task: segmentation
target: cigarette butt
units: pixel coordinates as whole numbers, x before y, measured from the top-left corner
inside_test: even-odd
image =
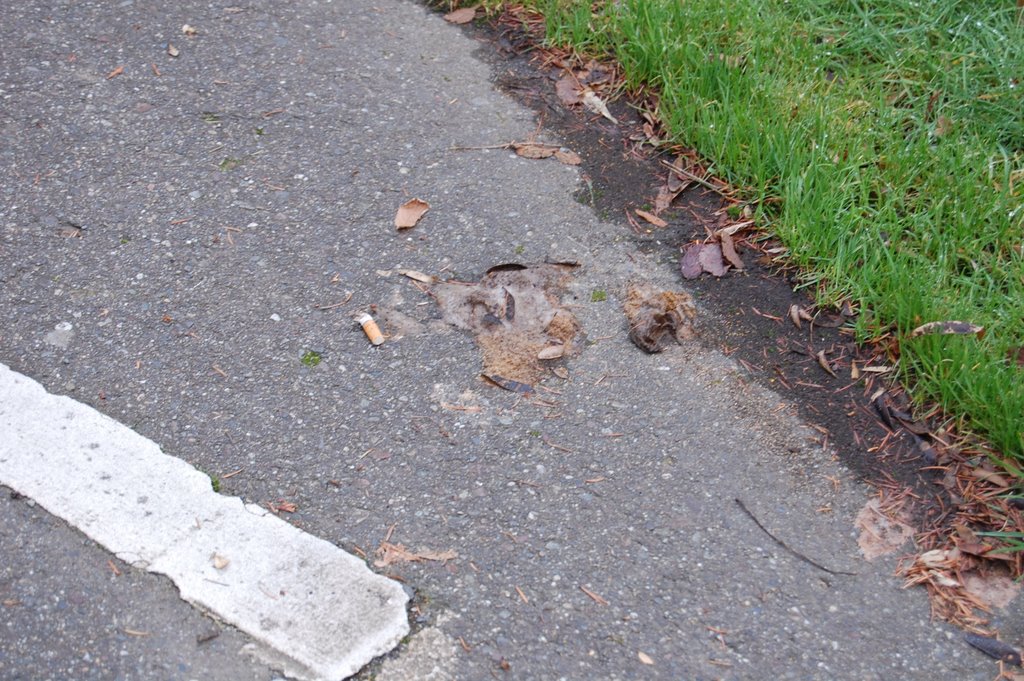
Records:
[[[375,347],[384,343],[385,339],[377,324],[369,314],[365,313],[355,319],[362,327],[367,337]]]

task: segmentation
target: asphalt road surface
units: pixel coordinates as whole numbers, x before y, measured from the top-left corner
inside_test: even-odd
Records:
[[[271,511],[305,533],[345,550],[406,587],[411,634],[362,678],[429,679],[991,679],[994,663],[964,644],[957,630],[932,621],[924,592],[900,588],[892,556],[868,563],[859,554],[853,520],[871,492],[834,460],[778,396],[750,382],[714,342],[716,312],[697,303],[699,339],[650,356],[629,342],[622,304],[628,281],[680,290],[675,260],[638,248],[625,225],[604,221],[574,199],[580,171],[553,159],[530,160],[498,148],[452,151],[529,139],[538,128],[536,116],[497,91],[475,41],[416,4],[395,0],[225,3],[33,2],[5,8],[0,43],[0,363],[121,423],[216,480],[220,492]],[[282,667],[250,655],[252,636],[183,601],[172,579],[145,571],[63,521],[63,510],[18,494],[0,457],[0,676],[12,679],[272,679]],[[558,296],[583,329],[573,352],[552,364],[532,396],[505,391],[480,380],[482,354],[469,333],[446,322],[433,297],[398,269],[473,282],[495,264],[578,261]],[[28,412],[6,393],[0,399],[11,423],[57,424],[53,411]],[[431,205],[415,227],[399,232],[393,222],[398,206],[414,197]],[[54,469],[40,456],[40,475],[62,489],[88,488],[93,481]],[[352,316],[374,313],[389,338],[374,348]],[[833,572],[796,558],[759,528],[754,518],[789,546]],[[177,498],[185,509],[210,493],[182,490]]]

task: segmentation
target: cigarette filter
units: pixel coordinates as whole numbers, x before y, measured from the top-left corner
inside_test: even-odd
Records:
[[[383,344],[385,339],[377,324],[368,313],[364,313],[355,319],[362,327],[365,333],[372,345],[377,346]]]

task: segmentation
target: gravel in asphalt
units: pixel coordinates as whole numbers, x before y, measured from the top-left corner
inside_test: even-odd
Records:
[[[868,564],[859,557],[852,521],[870,493],[820,445],[779,396],[752,383],[715,343],[716,313],[696,301],[698,340],[647,356],[630,343],[621,306],[629,280],[680,290],[675,259],[636,246],[626,226],[601,219],[575,200],[579,171],[552,160],[527,160],[504,150],[450,151],[527,139],[539,129],[535,116],[495,90],[475,42],[415,4],[396,0],[278,3],[256,0],[237,6],[129,2],[41,2],[7,9],[0,33],[0,314],[0,362],[119,421],[219,480],[222,493],[278,508],[289,523],[373,562],[383,541],[421,553],[455,551],[457,559],[394,563],[377,569],[413,589],[412,638],[360,677],[402,678],[807,679],[990,679],[995,667],[950,628],[931,621],[924,592],[901,590],[891,557]],[[25,500],[4,499],[3,551],[28,564],[3,566],[0,596],[13,623],[1,631],[0,674],[17,678],[64,678],[73,664],[82,678],[269,678],[272,673],[234,655],[245,638],[229,629],[207,645],[194,640],[211,622],[176,599],[169,582],[129,569],[115,581],[99,549]],[[480,354],[469,335],[444,323],[432,300],[396,269],[476,281],[494,264],[579,261],[562,299],[587,334],[578,354],[560,362],[567,378],[550,375],[531,399],[480,382]],[[414,196],[432,204],[415,228],[397,233],[392,222],[398,206]],[[352,315],[373,310],[390,338],[372,348]],[[736,499],[788,546],[843,575],[830,574],[794,557],[762,532]],[[62,616],[63,595],[86,594],[90,617]],[[124,638],[125,626],[144,628],[151,636]]]

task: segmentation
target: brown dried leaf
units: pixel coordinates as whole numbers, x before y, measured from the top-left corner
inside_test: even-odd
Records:
[[[424,283],[432,283],[436,280],[433,276],[425,274],[415,270],[407,269],[398,269],[397,273],[419,282]]]
[[[789,309],[789,315],[790,319],[794,325],[798,329],[802,328],[801,323],[800,309],[800,305],[792,304]]]
[[[400,230],[407,229],[414,227],[422,217],[430,208],[430,204],[417,198],[414,198],[401,205],[394,220],[396,228]]]
[[[665,186],[669,192],[677,194],[689,186],[693,182],[690,180],[682,177],[674,172],[670,172],[668,175]]]
[[[293,513],[297,511],[297,505],[291,502],[284,500],[279,500],[270,505],[276,511],[289,513]]]
[[[739,231],[752,225],[753,221],[749,220],[742,222],[736,223],[718,230],[718,234],[725,234],[731,236]]]
[[[579,155],[574,152],[569,150],[559,149],[554,153],[554,157],[560,162],[566,165],[579,165],[582,161]]]
[[[983,468],[976,468],[971,471],[971,475],[978,479],[987,481],[998,487],[1005,489],[1009,487],[1010,483],[1005,477],[994,471]]]
[[[727,271],[722,255],[722,250],[719,244],[713,243],[707,243],[702,245],[698,258],[702,270],[716,277],[721,277],[725,275]]]
[[[644,139],[654,146],[657,146],[661,144],[661,140],[656,134],[653,125],[645,122],[642,127],[642,131],[644,136]]]
[[[839,378],[835,372],[832,368],[825,354],[825,350],[821,350],[816,354],[816,358],[820,366],[829,374],[834,377]]]
[[[421,549],[415,553],[419,560],[425,560],[442,562],[455,559],[459,556],[456,551],[451,549],[442,551],[438,551],[426,549]]]
[[[953,537],[953,541],[956,547],[964,554],[968,554],[976,556],[983,557],[990,553],[996,546],[983,542],[972,529],[961,523],[954,523],[955,536]],[[999,557],[999,554],[995,554],[989,557]],[[1012,557],[1006,556],[1007,560],[1013,560]]]
[[[979,339],[983,337],[985,332],[984,327],[962,321],[951,320],[947,321],[937,321],[924,324],[916,328],[911,332],[910,337],[918,337],[924,335],[934,334],[947,335],[976,335]]]
[[[837,328],[844,325],[847,320],[841,315],[820,313],[811,320],[813,325],[824,328]]]
[[[117,67],[107,74],[106,79],[109,80],[121,75],[124,73],[125,67],[122,65]]]
[[[603,100],[599,97],[591,90],[589,89],[584,91],[582,99],[583,105],[589,110],[604,117],[616,125],[618,123],[617,119],[611,114]]]
[[[668,226],[668,223],[664,220],[651,213],[640,209],[635,210],[636,215],[653,225],[659,228],[663,228]]]
[[[444,20],[450,23],[457,24],[465,24],[474,20],[476,16],[476,7],[468,7],[464,8],[461,8],[444,15]]]
[[[744,263],[735,250],[734,242],[732,236],[723,230],[718,233],[720,241],[723,255],[728,262],[735,268],[739,270],[745,269]]]
[[[703,270],[700,263],[699,258],[703,245],[698,243],[688,245],[680,261],[680,267],[683,277],[687,279],[693,279],[697,278],[702,274]]]
[[[661,186],[655,199],[653,212],[656,216],[669,208],[672,202],[685,187],[680,187],[674,190],[669,184]]]
[[[531,159],[542,159],[551,157],[558,151],[557,147],[532,143],[516,143],[511,146],[516,154],[521,157]]]
[[[579,93],[576,80],[571,74],[567,73],[556,82],[555,86],[557,97],[567,106],[571,106],[580,104],[582,100]]]

